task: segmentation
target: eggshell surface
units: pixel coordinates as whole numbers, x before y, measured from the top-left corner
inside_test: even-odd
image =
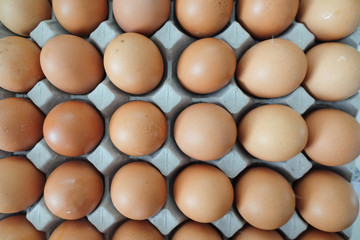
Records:
[[[297,239],[298,240],[312,240],[316,239],[321,240],[345,240],[341,236],[335,233],[324,232],[316,229],[310,228],[301,234]]]
[[[161,234],[156,227],[146,220],[139,221],[133,220],[129,220],[124,223],[120,225],[118,229],[116,231],[112,239],[113,240],[124,240],[122,239],[131,240],[164,240],[164,238]]]
[[[46,237],[44,232],[39,231],[26,219],[25,215],[15,215],[6,218],[0,221],[0,239],[9,240],[46,240]]]
[[[232,239],[233,240],[250,240],[248,239],[255,240],[283,240],[283,239],[279,233],[277,231],[273,230],[264,230],[256,228],[250,225],[247,225],[241,229]]]
[[[173,236],[172,236],[171,240],[187,240],[191,239],[202,240],[222,240],[221,236],[219,234],[210,224],[200,223],[193,221],[187,221],[187,222],[183,224],[178,228]]]
[[[86,219],[84,218],[85,219],[65,221],[61,224],[54,230],[49,239],[50,240],[84,240],[82,239],[91,240],[103,240],[104,238],[100,232]]]

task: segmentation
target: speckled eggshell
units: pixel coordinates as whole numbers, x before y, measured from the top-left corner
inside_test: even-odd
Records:
[[[145,220],[140,221],[132,220],[127,220],[127,221],[121,224],[116,231],[113,236],[112,240],[124,240],[122,239],[131,240],[164,240],[164,237],[155,226],[152,225],[149,221]]]
[[[85,218],[78,220],[71,220],[65,221],[58,226],[52,233],[49,239],[50,240],[84,240],[82,239],[91,240],[103,240],[104,238],[102,234]]]

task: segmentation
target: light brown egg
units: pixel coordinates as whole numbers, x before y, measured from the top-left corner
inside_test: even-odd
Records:
[[[126,0],[113,0],[113,11],[115,19],[119,26],[126,32],[134,32],[142,34],[149,36],[156,32],[164,23],[168,20],[170,12],[170,0],[134,0],[130,1]]]
[[[167,133],[167,127],[166,118],[159,108],[149,102],[141,101],[133,101],[124,104],[115,111],[110,120],[109,127],[109,133],[112,143],[121,151],[129,155],[138,156],[142,156],[150,154],[158,150],[162,146],[165,141]]]
[[[102,138],[104,130],[103,120],[99,113],[90,105],[81,101],[73,100],[71,101],[63,102],[53,108],[48,114],[45,119],[43,129],[45,141],[50,147],[52,149],[59,154],[66,156],[77,157],[92,151],[99,143]]]
[[[49,176],[45,184],[44,195],[45,204],[52,213],[58,217],[68,220],[72,220],[79,219],[89,214],[98,206],[103,194],[103,181],[100,173],[88,162],[78,160],[74,160],[62,164],[55,169]]]
[[[316,229],[310,228],[301,234],[297,239],[298,240],[315,240],[313,239],[320,240],[345,240],[341,236],[335,233],[324,232]]]
[[[14,215],[9,217],[8,217],[0,221],[0,239],[7,240],[46,240],[46,236],[44,232],[39,231],[26,219],[25,215]]]
[[[17,34],[24,36],[29,36],[31,31],[33,31],[41,21],[46,20],[51,18],[51,5],[49,0],[34,0],[30,1],[26,0],[0,0],[0,20],[8,29]]]
[[[165,203],[167,194],[167,187],[165,179],[157,169],[148,163],[142,162],[133,162],[127,164],[119,169],[113,178],[110,191],[112,201],[116,209],[123,215],[128,218],[136,220],[144,220],[153,216],[162,208]]]
[[[21,37],[13,36],[9,36],[0,39],[0,77],[0,87],[13,92],[27,92],[34,87],[36,83],[45,77],[40,66],[40,48],[33,42],[27,39]]]
[[[59,225],[52,233],[49,239],[50,240],[84,240],[82,239],[91,240],[103,240],[104,238],[102,234],[85,218],[84,219],[76,220],[66,221]]]
[[[254,37],[259,39],[263,39],[273,37],[279,35],[289,27],[293,21],[297,13],[299,5],[299,0],[271,0],[273,1],[265,0],[239,0],[236,8],[237,19],[244,28]]]
[[[122,239],[131,240],[164,240],[164,238],[156,227],[146,220],[140,221],[132,220],[128,220],[119,226],[119,227],[116,231],[112,239],[113,240],[124,240]]]
[[[326,170],[312,170],[294,184],[294,190],[297,198],[296,205],[298,211],[305,221],[317,229],[328,232],[336,232],[341,231],[349,227],[357,218],[359,210],[359,202],[356,193],[348,182],[341,176],[333,172]]]
[[[175,3],[175,7],[176,17],[178,21],[185,31],[194,36],[199,38],[204,37],[208,37],[216,34],[220,32],[228,23],[232,14],[233,4],[233,0],[177,0]]]
[[[23,98],[7,98],[0,100],[0,149],[5,151],[12,152],[22,151],[27,150],[33,147],[36,143],[40,141],[43,135],[42,133],[42,129],[45,116],[30,100]]]
[[[357,93],[360,89],[360,68],[358,67],[360,64],[360,53],[355,49],[345,44],[329,42],[327,43],[320,44],[310,49],[306,54],[308,62],[308,71],[304,81],[303,80],[303,85],[307,92],[317,99],[325,101],[338,101],[343,100]]]
[[[233,240],[283,240],[283,239],[279,233],[275,230],[264,230],[256,228],[250,225],[247,225],[241,229],[232,239]]]
[[[202,94],[211,93],[224,87],[231,79],[235,73],[236,65],[236,58],[233,50],[227,43],[221,40],[213,38],[204,38],[206,39],[201,39],[193,43],[184,50],[179,59],[177,66],[177,75],[181,84],[188,90],[192,92]]]
[[[341,0],[343,1],[335,0],[301,0],[297,17],[297,21],[304,23],[307,28],[314,34],[318,41],[336,41],[349,35],[356,30],[360,23],[360,2],[356,0]]]
[[[238,128],[238,135],[239,141],[245,149],[248,152],[255,157],[262,160],[276,162],[288,160],[301,152],[304,148],[307,142],[308,136],[307,124],[300,114],[291,108],[283,105],[271,104],[261,106],[254,109],[249,112],[240,120]]]
[[[270,39],[261,42],[255,45],[247,51],[245,53],[238,62],[236,73],[236,78],[241,88],[252,95],[263,98],[274,98],[283,96],[288,94],[295,90],[301,84],[305,77],[307,69],[307,60],[303,50],[294,43],[288,40],[282,39]]]
[[[137,33],[125,33],[118,36],[111,41],[105,49],[104,58],[104,64],[107,75],[113,84],[121,90],[131,94],[144,94],[149,92],[155,88],[161,81],[164,71],[164,65],[162,55],[157,47],[149,38]]]
[[[295,194],[289,182],[279,173],[271,169],[263,167],[254,167],[241,174],[235,186],[235,204],[240,214],[248,223],[257,228],[265,230],[273,230],[285,225],[294,213],[295,209]]]
[[[203,161],[209,161],[218,159],[222,157],[230,151],[235,143],[237,133],[235,121],[229,113],[223,108],[217,105],[209,103],[199,103],[190,106],[183,110],[177,118],[174,125],[174,134],[175,140],[178,146],[184,153],[192,158]]]
[[[354,117],[342,111],[334,109],[320,109],[312,112],[304,118],[308,126],[309,136],[307,144],[304,150],[311,159],[321,164],[329,166],[337,166],[344,165],[356,159],[360,153],[360,125]]]
[[[234,193],[232,185],[228,177],[220,170],[213,166],[204,164],[195,164],[187,167],[179,173],[174,182],[173,191],[174,200],[179,208],[186,216],[195,221],[202,223],[209,223],[217,220],[223,217],[230,209],[233,203]]]
[[[75,1],[71,0],[53,0],[52,2],[54,13],[56,17],[60,24],[68,31],[76,35],[83,36],[87,36],[97,28],[101,22],[106,20],[108,15],[108,2],[105,0],[80,0]]]
[[[41,67],[47,79],[56,87],[65,92],[73,94],[86,94],[93,90],[103,79],[104,71],[101,54],[98,51],[92,44],[77,36],[65,34],[63,35],[59,35],[46,42],[41,51],[40,58]]]
[[[219,234],[214,228],[212,225],[204,223],[200,223],[193,221],[190,220],[181,225],[176,231],[172,237],[171,240],[187,240],[191,239],[202,240],[222,240],[221,236]]]
[[[40,197],[42,195],[45,181],[45,175],[34,166],[31,161],[24,157],[17,156],[0,159],[0,213],[16,213],[24,210],[36,202]]]

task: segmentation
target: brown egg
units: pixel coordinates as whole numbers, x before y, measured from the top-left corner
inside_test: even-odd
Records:
[[[179,173],[175,180],[173,187],[173,193],[174,199],[178,207],[186,216],[195,221],[202,223],[209,223],[217,220],[223,217],[230,209],[233,203],[234,193],[232,185],[229,179],[222,171],[211,165],[199,164],[195,164],[187,167]]]
[[[165,179],[162,175],[156,168],[149,164],[144,162],[133,162],[127,164],[119,169],[113,178],[110,191],[112,201],[116,209],[123,215],[128,218],[136,220],[144,220],[154,215],[162,208],[165,203],[167,194],[167,187]]]
[[[36,83],[45,77],[41,69],[40,64],[40,48],[33,42],[27,39],[21,37],[13,36],[9,36],[0,39],[0,76],[1,74],[0,83],[0,87],[13,92],[27,92],[34,87]]]
[[[192,92],[202,94],[211,93],[224,87],[231,79],[235,73],[236,63],[236,58],[233,50],[227,43],[221,40],[213,38],[204,38],[206,39],[201,39],[193,43],[187,47],[180,57],[177,66],[177,75],[181,84],[188,90]]]
[[[254,37],[259,39],[263,39],[273,37],[278,35],[288,28],[293,21],[297,13],[299,5],[299,0],[274,0],[270,1],[266,0],[239,0],[236,11],[237,19],[244,28]]]
[[[255,157],[262,160],[276,162],[288,160],[301,152],[304,148],[307,142],[308,136],[307,124],[300,114],[291,108],[283,105],[271,104],[269,105],[264,105],[256,108],[247,113],[239,122],[238,132],[239,140],[245,150]]]
[[[115,111],[110,120],[109,127],[109,134],[112,142],[118,149],[126,154],[136,156],[142,156],[150,154],[158,150],[162,146],[165,141],[167,133],[167,127],[166,118],[159,108],[149,102],[141,101],[133,101],[124,104]]]
[[[217,105],[209,103],[199,103],[190,106],[183,110],[177,118],[174,125],[174,137],[177,144],[184,153],[192,158],[203,161],[209,161],[218,159],[222,157],[230,151],[235,143],[237,133],[235,121],[229,113],[223,108]]]
[[[97,28],[101,22],[106,20],[108,15],[108,4],[106,0],[80,0],[75,1],[71,0],[54,0],[52,1],[54,13],[56,18],[63,27],[68,31],[76,35],[83,36],[87,36]]]
[[[196,37],[208,37],[214,35],[218,33],[226,26],[230,19],[232,13],[233,5],[233,0],[178,0],[175,3],[175,10],[177,19],[185,31]]]
[[[104,64],[107,75],[113,84],[121,90],[131,94],[144,94],[154,89],[161,81],[164,71],[164,65],[162,55],[157,47],[149,38],[137,33],[125,33],[118,36],[111,41],[105,49],[104,58]]]
[[[41,67],[48,80],[56,87],[65,92],[73,94],[85,94],[91,91],[103,80],[104,70],[102,62],[102,56],[92,44],[81,38],[73,35],[59,35],[47,41],[41,51],[40,58]]]
[[[317,229],[328,232],[336,232],[344,230],[354,223],[357,217],[359,210],[359,202],[355,192],[347,181],[339,175],[330,171],[324,170],[312,170],[302,178],[294,183],[294,188],[297,199],[296,204],[298,211],[304,219],[304,220]]]
[[[99,143],[102,138],[104,130],[103,121],[102,117],[99,114],[93,107],[86,103],[81,101],[72,100],[72,101],[63,102],[53,108],[48,114],[45,119],[43,128],[44,136],[47,144],[56,152],[61,155],[74,157],[83,155],[93,150]]]
[[[49,239],[50,240],[84,240],[82,239],[91,240],[103,240],[104,238],[100,232],[85,218],[84,219],[76,220],[66,221],[61,224],[54,230]]]
[[[31,161],[24,157],[16,156],[0,159],[0,213],[16,213],[24,210],[36,202],[42,196],[45,180],[45,175],[34,166]]]
[[[69,220],[79,219],[89,214],[98,206],[103,194],[103,181],[100,173],[88,162],[78,160],[74,160],[62,164],[55,169],[49,176],[45,184],[44,193],[44,198],[46,205],[51,212],[58,217]]]
[[[116,231],[112,239],[113,240],[124,240],[122,239],[131,240],[164,240],[164,238],[161,234],[156,227],[154,227],[151,223],[146,220],[141,221],[129,220],[119,226],[119,227]]]
[[[30,1],[26,0],[0,0],[0,19],[1,23],[5,25],[8,29],[17,34],[24,36],[29,36],[31,31],[33,31],[41,21],[46,20],[51,18],[51,5],[49,0],[34,0]]]
[[[311,113],[304,118],[308,126],[309,136],[307,144],[304,150],[311,159],[321,164],[329,166],[337,166],[344,165],[353,161],[360,155],[360,125],[354,117],[342,111],[334,109],[320,109]]]
[[[283,239],[279,233],[275,230],[264,230],[256,228],[250,225],[247,225],[241,229],[232,239],[233,240],[283,240]]]
[[[46,240],[46,237],[44,232],[39,231],[26,219],[25,215],[15,215],[6,218],[0,221],[0,239],[7,240]]]
[[[360,2],[356,0],[341,0],[343,1],[335,0],[301,0],[297,17],[297,21],[304,23],[309,30],[313,33],[318,40],[323,41],[336,41],[349,35],[356,30],[360,23]]]
[[[298,240],[312,240],[316,239],[321,240],[345,240],[341,236],[335,233],[324,232],[316,229],[311,228],[302,233],[297,239]]]
[[[303,50],[294,43],[288,40],[282,39],[271,39],[260,42],[251,48],[243,55],[238,63],[236,73],[236,78],[241,88],[252,95],[263,98],[274,98],[283,96],[288,94],[295,90],[301,83],[305,77],[307,69],[307,60]]]
[[[134,0],[130,1],[126,0],[113,0],[113,11],[115,19],[119,26],[126,32],[134,32],[142,34],[149,36],[155,32],[168,20],[170,12],[170,0]]]
[[[31,148],[39,141],[40,141],[43,135],[42,130],[45,115],[29,100],[24,98],[8,98],[0,100],[0,149],[5,151],[12,152],[22,151],[27,150]]]
[[[187,221],[187,222],[183,224],[178,228],[173,236],[172,236],[171,240],[187,240],[191,239],[202,240],[222,240],[222,238],[212,225],[204,223],[200,223],[192,221]]]
[[[271,169],[263,167],[254,167],[241,174],[235,186],[235,204],[240,214],[248,223],[257,228],[265,230],[273,230],[282,226],[288,222],[294,213],[295,209],[295,194],[289,182],[279,173]]]
[[[360,70],[358,66],[360,65],[360,53],[355,49],[345,44],[339,43],[329,43],[331,42],[317,45],[308,51],[306,55],[308,62],[308,71],[304,81],[303,85],[307,92],[317,99],[325,101],[338,101],[343,100],[357,93],[360,89]]]

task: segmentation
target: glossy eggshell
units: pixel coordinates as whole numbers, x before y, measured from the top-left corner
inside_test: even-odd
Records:
[[[44,197],[45,203],[48,208],[54,215],[67,220],[73,220],[82,218],[92,212],[98,206],[103,194],[103,181],[100,174],[90,163],[83,161],[76,160],[74,161],[66,162],[57,167],[49,176],[45,184],[44,193]]]
[[[201,240],[222,240],[221,236],[219,234],[214,228],[212,225],[205,223],[200,223],[193,221],[187,221],[178,228],[175,233],[172,237],[171,240],[188,240],[192,239]]]
[[[230,19],[232,13],[233,5],[233,0],[196,0],[198,1],[190,0],[176,0],[175,3],[175,11],[176,17],[178,21],[185,31],[196,37],[208,37],[214,35],[218,33],[226,26]]]
[[[83,155],[93,150],[99,143],[102,138],[104,130],[103,120],[99,113],[90,105],[81,101],[73,100],[71,101],[63,102],[53,108],[48,114],[45,119],[43,128],[44,136],[47,144],[56,152],[61,155],[74,157]]]
[[[238,62],[236,73],[236,79],[242,89],[254,96],[264,98],[274,98],[286,95],[294,91],[301,84],[305,77],[307,70],[307,60],[305,55],[301,48],[291,41],[283,39],[269,39],[261,42],[255,45],[245,52]]]
[[[159,108],[149,102],[141,101],[133,101],[125,104],[118,108],[111,117],[109,125],[109,133],[112,143],[121,151],[129,155],[136,156],[142,156],[150,154],[158,150],[163,144],[166,138],[167,132],[167,127],[166,118]]]
[[[155,226],[152,225],[149,221],[145,220],[139,221],[133,220],[129,220],[120,225],[113,236],[112,240],[124,240],[122,239],[131,240],[164,240],[164,237]]]
[[[113,178],[110,191],[112,201],[116,209],[123,215],[128,218],[136,220],[144,220],[153,216],[162,208],[165,203],[167,194],[167,187],[165,179],[157,169],[148,163],[142,162],[132,162],[134,163],[129,163],[119,169]]]
[[[315,240],[313,239],[320,240],[345,240],[341,236],[335,233],[324,232],[316,229],[310,228],[301,234],[297,239],[298,240]]]
[[[124,33],[113,39],[106,47],[104,55],[104,64],[106,73],[113,84],[121,90],[131,94],[144,94],[154,89],[161,81],[164,71],[164,64],[162,56],[158,48],[151,39],[137,33]]]
[[[73,94],[85,94],[91,91],[103,80],[104,72],[102,57],[96,48],[89,42],[77,36],[65,34],[63,35],[59,35],[52,38],[46,42],[41,51],[40,58],[41,67],[47,79],[56,87],[65,92]]]
[[[359,210],[359,202],[356,194],[351,185],[341,176],[331,171],[315,169],[309,172],[294,184],[294,190],[297,197],[296,206],[300,214],[307,223],[320,230],[328,232],[336,232],[341,231],[349,227],[357,218]]]
[[[187,155],[197,160],[206,161],[211,161],[222,157],[230,151],[235,143],[237,133],[235,121],[229,113],[223,108],[217,105],[209,103],[199,103],[190,106],[183,110],[177,118],[174,125],[174,138],[179,148]]]
[[[149,36],[159,29],[168,19],[170,14],[170,0],[134,0],[130,1],[126,0],[113,0],[113,11],[115,19],[119,26],[126,32],[134,32],[142,34]]]
[[[232,185],[229,179],[222,171],[211,165],[199,164],[195,164],[187,167],[178,174],[174,182],[173,189],[173,196],[176,203],[179,208],[186,216],[195,221],[202,223],[209,223],[217,220],[224,216],[230,209],[233,203],[234,193]]]
[[[250,225],[247,225],[241,229],[232,239],[233,240],[283,240],[283,239],[279,233],[275,230],[264,230],[256,228]]]
[[[193,43],[184,50],[179,59],[177,66],[177,75],[182,86],[192,92],[202,94],[210,93],[218,90],[224,87],[231,79],[235,73],[236,65],[236,58],[233,50],[228,44],[221,40],[213,38],[204,38],[206,39],[201,39]]]
[[[82,239],[91,240],[103,240],[104,238],[102,234],[86,219],[84,218],[85,219],[76,220],[72,220],[66,221],[61,224],[54,230],[49,239],[50,240],[84,240]]]
[[[42,129],[45,116],[30,100],[23,98],[7,98],[0,100],[0,149],[5,151],[12,152],[22,151],[27,150],[34,146],[38,142],[40,141],[43,135],[42,133]]]
[[[235,187],[235,204],[240,214],[248,223],[257,228],[265,230],[274,230],[286,224],[294,213],[295,209],[295,194],[289,182],[279,173],[271,169],[263,167],[255,167],[249,169],[240,175]]]
[[[6,218],[0,221],[0,239],[7,240],[46,240],[46,236],[44,232],[39,231],[26,219],[25,215],[15,215]]]
[[[307,142],[308,136],[308,131],[306,123],[300,114],[291,108],[283,105],[272,104],[270,105],[264,105],[256,108],[247,113],[240,121],[238,131],[239,141],[245,149],[248,152],[255,157],[262,160],[276,162],[288,160],[301,152],[304,148]]]

